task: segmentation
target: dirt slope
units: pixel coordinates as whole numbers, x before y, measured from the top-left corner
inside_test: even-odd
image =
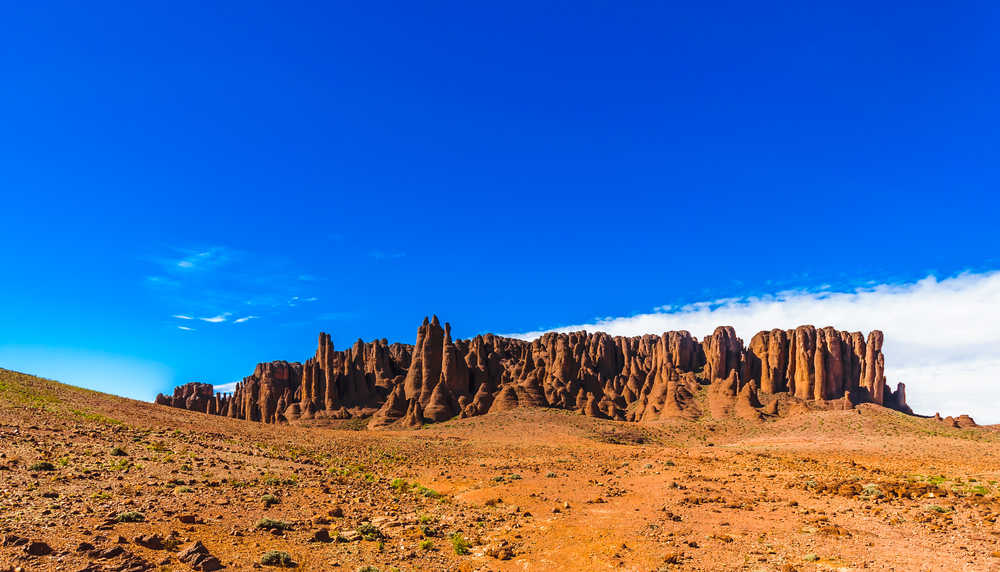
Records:
[[[355,421],[337,427],[266,425],[131,401],[0,369],[0,570],[132,570],[253,569],[269,551],[285,552],[300,570],[354,570],[366,565],[382,570],[853,570],[1000,570],[999,503],[1000,444],[993,428],[957,429],[874,406],[845,411],[814,412],[770,422],[697,420],[650,425],[600,420],[565,411],[524,408],[431,425],[416,431],[364,432]]]

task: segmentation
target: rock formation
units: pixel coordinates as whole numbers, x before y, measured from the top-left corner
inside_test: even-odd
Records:
[[[366,343],[360,340],[347,350],[335,351],[329,335],[321,332],[315,355],[301,364],[282,361],[262,363],[229,394],[214,394],[209,384],[191,383],[177,387],[172,396],[158,395],[156,403],[202,412],[267,423],[280,423],[319,418],[340,419],[370,417],[369,429],[402,428],[528,406],[553,407],[574,410],[588,416],[629,421],[653,421],[661,419],[736,416],[746,419],[764,419],[791,411],[852,407],[860,403],[874,403],[909,413],[903,383],[894,391],[886,388],[881,331],[867,335],[811,326],[758,332],[746,347],[732,327],[720,327],[700,342],[685,330],[633,337],[614,337],[602,332],[547,333],[531,342],[487,334],[466,340],[453,340],[450,325],[434,317],[419,326],[415,345],[389,344],[384,339]],[[704,391],[707,399],[696,399]]]

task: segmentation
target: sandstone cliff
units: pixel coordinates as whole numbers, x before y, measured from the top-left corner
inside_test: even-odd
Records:
[[[192,383],[177,387],[172,397],[159,394],[156,403],[202,412],[267,423],[293,422],[301,419],[370,417],[369,429],[400,428],[528,406],[552,407],[579,411],[582,415],[628,421],[650,421],[711,415],[761,419],[813,408],[849,408],[860,403],[874,403],[910,413],[902,383],[895,392],[886,388],[881,332],[875,330],[868,335],[806,325],[790,330],[776,329],[757,333],[746,347],[732,327],[720,327],[700,341],[683,331],[633,337],[614,337],[602,332],[548,333],[530,342],[487,334],[466,340],[452,340],[449,323],[442,325],[436,316],[419,326],[415,345],[389,344],[384,339],[366,343],[360,340],[347,350],[335,351],[329,335],[321,332],[315,355],[301,364],[281,361],[262,363],[229,394],[213,394],[211,385]]]

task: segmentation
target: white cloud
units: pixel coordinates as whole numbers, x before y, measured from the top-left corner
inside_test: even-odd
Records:
[[[192,316],[176,314],[172,316],[174,318],[186,320],[192,320],[193,318]]]
[[[940,280],[932,276],[913,283],[872,285],[852,291],[836,292],[829,289],[787,291],[765,296],[723,299],[684,305],[660,307],[653,313],[624,317],[597,318],[592,323],[560,327],[549,331],[589,330],[629,336],[673,330],[687,330],[701,338],[720,325],[733,325],[746,343],[757,331],[774,328],[792,328],[801,324],[831,325],[839,329],[866,332],[880,328],[885,334],[886,375],[890,383],[906,383],[908,402],[915,411],[926,415],[939,411],[944,415],[968,413],[981,423],[1000,423],[1000,271],[983,273],[967,273]],[[537,331],[513,335],[525,339],[532,339],[545,332]]]
[[[218,323],[225,322],[232,313],[226,312],[226,313],[218,315],[211,317],[200,317],[199,320],[211,323]]]
[[[230,393],[234,391],[236,386],[237,382],[232,382],[230,383],[222,384],[213,386],[214,392],[219,393]]]
[[[206,250],[194,251],[189,250],[183,251],[184,257],[174,262],[175,266],[184,270],[201,269],[218,265],[223,263],[230,259],[232,253],[225,247],[219,246],[215,246]]]
[[[177,326],[178,329],[186,331],[195,331],[195,329],[190,327],[184,326]]]
[[[247,316],[239,318],[234,320],[234,323],[243,323],[249,321],[249,320],[258,318],[258,316],[250,315],[251,316]]]

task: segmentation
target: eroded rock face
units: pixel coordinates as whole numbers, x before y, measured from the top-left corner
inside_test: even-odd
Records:
[[[160,393],[156,398],[155,403],[206,413],[217,413],[217,409],[213,411],[211,405],[217,405],[212,384],[191,382],[175,388],[171,397]]]
[[[389,344],[384,339],[366,343],[360,340],[347,350],[335,351],[329,335],[321,332],[315,355],[301,364],[279,361],[259,364],[253,374],[240,381],[232,394],[213,394],[211,385],[192,383],[176,388],[173,396],[157,396],[157,403],[203,412],[268,423],[293,422],[300,419],[370,417],[369,429],[400,428],[528,406],[552,407],[573,410],[589,416],[628,421],[651,421],[707,415],[759,419],[812,408],[842,408],[870,402],[909,412],[902,383],[895,391],[886,389],[881,331],[867,335],[805,325],[791,330],[778,329],[756,333],[747,348],[732,327],[720,327],[700,342],[684,330],[633,337],[614,337],[602,332],[546,333],[532,342],[486,334],[466,340],[453,340],[450,325],[433,317],[420,324],[414,345]],[[696,398],[704,390],[708,399]]]

